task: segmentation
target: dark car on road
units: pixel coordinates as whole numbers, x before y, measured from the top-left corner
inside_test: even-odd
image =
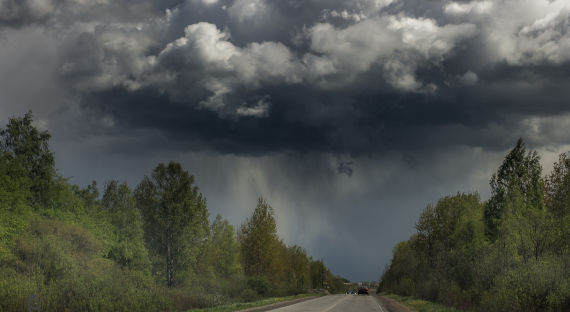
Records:
[[[364,294],[368,295],[369,293],[369,288],[365,286],[362,286],[358,288],[358,295],[363,294]]]

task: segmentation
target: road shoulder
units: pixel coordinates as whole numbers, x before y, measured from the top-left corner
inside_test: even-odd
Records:
[[[322,297],[317,295],[315,296],[307,297],[286,301],[275,303],[269,305],[251,308],[250,308],[243,310],[235,311],[238,312],[258,312],[267,311],[287,306],[314,299]]]
[[[393,299],[375,294],[374,295],[375,299],[380,303],[384,312],[413,312],[415,311],[406,306]]]

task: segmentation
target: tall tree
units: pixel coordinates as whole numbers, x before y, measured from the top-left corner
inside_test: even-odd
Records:
[[[541,176],[542,170],[540,163],[540,158],[535,151],[527,151],[525,144],[522,139],[519,139],[514,147],[506,156],[502,164],[490,180],[491,192],[491,196],[485,208],[485,218],[487,235],[492,239],[497,238],[499,225],[507,207],[515,209],[527,209],[531,208],[541,210],[544,208],[544,183]],[[521,205],[513,205],[513,201],[520,201]]]
[[[570,215],[570,196],[570,158],[565,152],[559,156],[558,162],[554,163],[552,173],[546,178],[545,187],[545,199],[548,210],[552,212],[555,216],[559,218]]]
[[[221,215],[218,214],[213,222],[211,226],[212,239],[212,243],[214,250],[214,270],[217,276],[224,278],[228,278],[241,271],[240,256],[240,247],[236,239],[234,228],[227,220],[222,219]]]
[[[311,284],[310,271],[310,262],[305,249],[297,245],[295,245],[288,248],[289,259],[290,265],[290,275],[292,286],[296,291],[301,292],[305,291],[310,288]]]
[[[142,270],[146,270],[150,267],[150,263],[147,250],[144,244],[144,236],[142,218],[140,212],[136,207],[133,193],[126,183],[119,183],[116,179],[106,183],[102,201],[102,206],[113,225],[113,231],[117,240],[114,241],[109,251],[108,257],[113,259],[121,265],[131,268]]]
[[[324,260],[314,260],[316,261],[311,260],[310,266],[310,270],[312,285],[313,288],[324,288],[326,284],[327,271],[328,271],[323,261]]]
[[[166,280],[168,287],[174,286],[176,274],[183,275],[188,274],[189,264],[197,256],[195,252],[188,251],[197,244],[201,243],[207,238],[208,228],[208,215],[205,199],[194,184],[194,177],[184,170],[180,164],[172,161],[168,165],[160,164],[154,169],[151,178],[145,176],[137,187],[135,193],[136,202],[143,216],[146,240],[150,248],[157,254],[165,257],[166,270]]]
[[[48,200],[49,192],[55,173],[55,164],[53,155],[49,148],[48,143],[51,135],[46,131],[41,132],[32,125],[32,113],[30,111],[21,118],[14,117],[10,119],[5,129],[0,129],[0,156],[10,163],[10,169],[9,174],[15,177],[24,177],[29,179],[32,204],[45,204]]]
[[[557,232],[555,246],[555,250],[560,254],[566,254],[570,253],[570,157],[565,152],[559,156],[559,160],[554,164],[552,172],[546,179],[545,201],[548,210],[554,219],[553,222],[557,228]]]
[[[241,246],[243,265],[245,274],[251,276],[262,275],[269,276],[276,266],[277,256],[279,252],[279,241],[277,233],[276,221],[274,217],[274,210],[261,196],[252,216],[241,226],[238,236]]]

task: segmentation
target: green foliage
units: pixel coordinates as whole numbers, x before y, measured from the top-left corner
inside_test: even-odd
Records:
[[[327,269],[323,261],[321,260],[317,260],[315,261],[311,261],[310,266],[310,274],[313,288],[324,288],[326,280],[327,274]]]
[[[492,239],[496,239],[503,215],[509,207],[512,213],[517,212],[512,209],[525,209],[529,207],[540,210],[544,209],[544,182],[541,176],[542,170],[540,163],[540,159],[536,151],[527,151],[523,141],[520,138],[513,149],[508,153],[498,171],[492,177],[490,182],[491,190],[491,196],[485,208],[485,220],[487,227],[487,234]],[[514,200],[520,200],[520,205],[510,205]]]
[[[27,112],[23,118],[11,118],[8,123],[5,129],[0,129],[0,158],[3,158],[2,162],[7,162],[9,175],[16,178],[26,178],[29,184],[29,188],[31,195],[32,204],[47,204],[52,180],[55,175],[55,164],[53,155],[49,149],[48,143],[50,136],[47,131],[41,132],[36,129],[32,124],[32,112]]]
[[[188,269],[196,260],[198,253],[196,246],[200,247],[206,238],[209,230],[208,217],[205,200],[194,185],[194,177],[182,169],[179,163],[171,162],[167,165],[160,164],[154,169],[151,179],[145,176],[135,191],[136,202],[143,216],[146,241],[152,252],[159,257],[165,258],[165,265],[164,269],[165,277],[168,287],[173,287],[178,276],[178,282],[182,282],[189,273]]]
[[[497,276],[495,284],[489,291],[485,292],[482,302],[482,307],[487,311],[502,311],[506,306],[512,311],[567,311],[570,306],[570,270],[560,260],[560,258],[549,258],[539,261],[532,261],[515,267]]]
[[[266,276],[260,275],[249,276],[247,283],[249,288],[255,291],[258,295],[263,296],[268,295],[272,289],[272,285],[268,278]]]
[[[552,216],[554,228],[556,232],[554,244],[555,244],[554,250],[559,254],[566,254],[570,253],[570,205],[567,203],[570,203],[570,158],[565,152],[559,156],[559,161],[554,164],[552,174],[546,178],[545,196],[545,200],[548,210]]]
[[[142,219],[139,211],[136,207],[134,197],[130,189],[126,183],[119,183],[113,180],[107,183],[102,200],[101,207],[109,213],[107,215],[113,227],[113,234],[116,238],[113,243],[108,253],[108,257],[114,260],[121,265],[129,268],[143,271],[150,270],[150,262],[147,250],[144,244]]]
[[[252,300],[259,296],[293,294],[305,292],[312,288],[327,289],[331,292],[344,292],[344,279],[332,274],[321,259],[316,261],[307,256],[306,250],[299,246],[287,247],[278,237],[275,217],[273,209],[263,198],[259,198],[257,205],[252,215],[241,227],[238,233],[238,239],[240,243],[242,264],[244,272],[248,279],[248,288],[256,292],[257,296],[251,296],[252,292],[247,290],[245,295],[250,296]]]
[[[414,311],[423,312],[458,312],[462,310],[460,310],[442,305],[423,300],[420,300],[412,297],[402,296],[395,295],[382,293],[382,295],[388,297],[397,301],[409,307]]]
[[[306,291],[311,288],[311,279],[310,272],[311,274],[310,262],[305,249],[299,246],[295,245],[288,248],[288,252],[291,269],[288,275],[291,279],[291,285],[294,292],[301,293]]]
[[[122,269],[117,265],[100,257],[102,244],[81,227],[54,220],[44,220],[40,218],[30,223],[29,229],[18,237],[11,257],[0,266],[0,310],[24,310],[28,298],[32,293],[37,295],[44,310],[60,310],[64,308],[70,310],[126,310],[155,309],[167,303],[152,292],[151,280],[139,272]]]
[[[213,267],[214,271],[218,277],[225,279],[229,278],[237,274],[241,273],[242,269],[240,261],[240,246],[237,241],[235,231],[228,221],[222,219],[221,215],[218,214],[213,222],[211,226],[212,240],[212,245],[214,249],[212,257],[214,258]]]
[[[252,216],[241,227],[238,236],[241,246],[241,252],[245,275],[250,276],[266,275],[268,276],[276,271],[278,264],[279,242],[273,208],[262,198],[260,197],[257,205]],[[275,282],[278,276],[271,276]]]
[[[407,241],[399,243],[395,248],[392,261],[383,274],[380,286],[381,290],[433,300],[460,308],[485,311],[568,311],[570,307],[570,283],[568,243],[568,210],[570,194],[570,162],[563,153],[549,178],[542,179],[539,159],[536,152],[528,152],[520,139],[516,146],[506,157],[498,171],[491,179],[491,197],[487,203],[480,203],[477,194],[459,194],[440,199],[436,206],[428,205],[416,225],[417,232]]]
[[[194,184],[194,178],[177,163],[159,164],[150,177],[145,177],[133,193],[127,184],[112,180],[105,184],[102,196],[95,181],[84,188],[70,184],[68,180],[56,174],[53,158],[48,146],[50,135],[33,127],[30,112],[22,118],[11,118],[6,129],[0,129],[0,311],[25,311],[28,300],[33,293],[39,298],[43,311],[145,311],[186,310],[192,308],[225,305],[233,302],[252,301],[269,296],[304,292],[314,287],[326,287],[335,292],[343,280],[331,274],[320,260],[316,269],[324,273],[318,285],[312,283],[312,261],[301,246],[287,247],[276,235],[276,223],[271,207],[262,199],[248,224],[241,227],[239,243],[233,226],[218,215],[210,225],[205,200]]]

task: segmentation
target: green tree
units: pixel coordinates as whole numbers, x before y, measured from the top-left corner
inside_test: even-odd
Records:
[[[14,177],[24,177],[28,179],[32,204],[38,205],[47,203],[53,179],[55,175],[55,166],[53,154],[49,149],[48,143],[51,135],[46,131],[40,132],[32,125],[32,113],[30,111],[21,118],[14,117],[10,119],[5,129],[0,129],[0,158],[9,163],[8,169],[8,174]]]
[[[247,276],[264,276],[276,281],[275,270],[278,265],[280,240],[277,235],[277,227],[273,209],[261,196],[252,216],[242,225],[238,234],[238,239],[241,246],[241,252],[244,271]]]
[[[324,288],[326,284],[327,272],[328,270],[322,260],[312,260],[310,264],[310,271],[312,287],[315,288]]]
[[[570,252],[570,158],[565,152],[559,156],[559,160],[554,164],[552,173],[546,179],[545,201],[548,210],[551,215],[553,224],[556,230],[556,240],[553,247],[556,252],[561,255],[568,255]]]
[[[198,254],[197,246],[202,246],[207,238],[208,230],[208,215],[205,199],[194,184],[194,177],[184,170],[179,163],[171,162],[167,165],[159,164],[154,170],[151,178],[145,176],[137,187],[135,193],[136,202],[143,216],[146,240],[150,248],[157,255],[165,258],[165,273],[168,287],[172,287],[175,283],[175,276],[181,279],[189,274]]]
[[[295,245],[288,248],[289,260],[290,265],[291,269],[289,275],[291,279],[292,285],[296,292],[301,292],[305,291],[311,287],[310,266],[310,261],[308,257],[305,249],[297,245]]]
[[[544,207],[544,183],[541,176],[542,170],[540,163],[540,158],[535,151],[527,151],[525,144],[522,139],[519,139],[514,147],[506,156],[502,164],[490,180],[491,192],[491,196],[485,208],[485,218],[487,235],[493,240],[497,238],[499,227],[507,206],[515,197],[519,197],[523,205],[509,205],[513,208],[526,209],[535,209],[542,210]]]
[[[91,184],[84,188],[83,189],[76,185],[73,186],[73,190],[76,196],[77,196],[83,200],[83,205],[86,210],[90,212],[97,211],[100,207],[99,195],[99,191],[97,183],[94,179]]]
[[[108,257],[115,260],[117,263],[130,268],[145,271],[150,268],[150,263],[147,250],[144,244],[144,236],[142,218],[140,212],[136,207],[133,193],[126,183],[120,183],[113,179],[106,184],[102,200],[102,207],[108,215],[113,226],[114,236],[116,239],[109,250]]]
[[[218,214],[213,222],[211,226],[212,240],[212,244],[214,248],[214,263],[213,265],[216,275],[222,278],[227,279],[240,272],[242,269],[240,261],[240,246],[236,239],[234,228],[227,220],[225,220]]]

